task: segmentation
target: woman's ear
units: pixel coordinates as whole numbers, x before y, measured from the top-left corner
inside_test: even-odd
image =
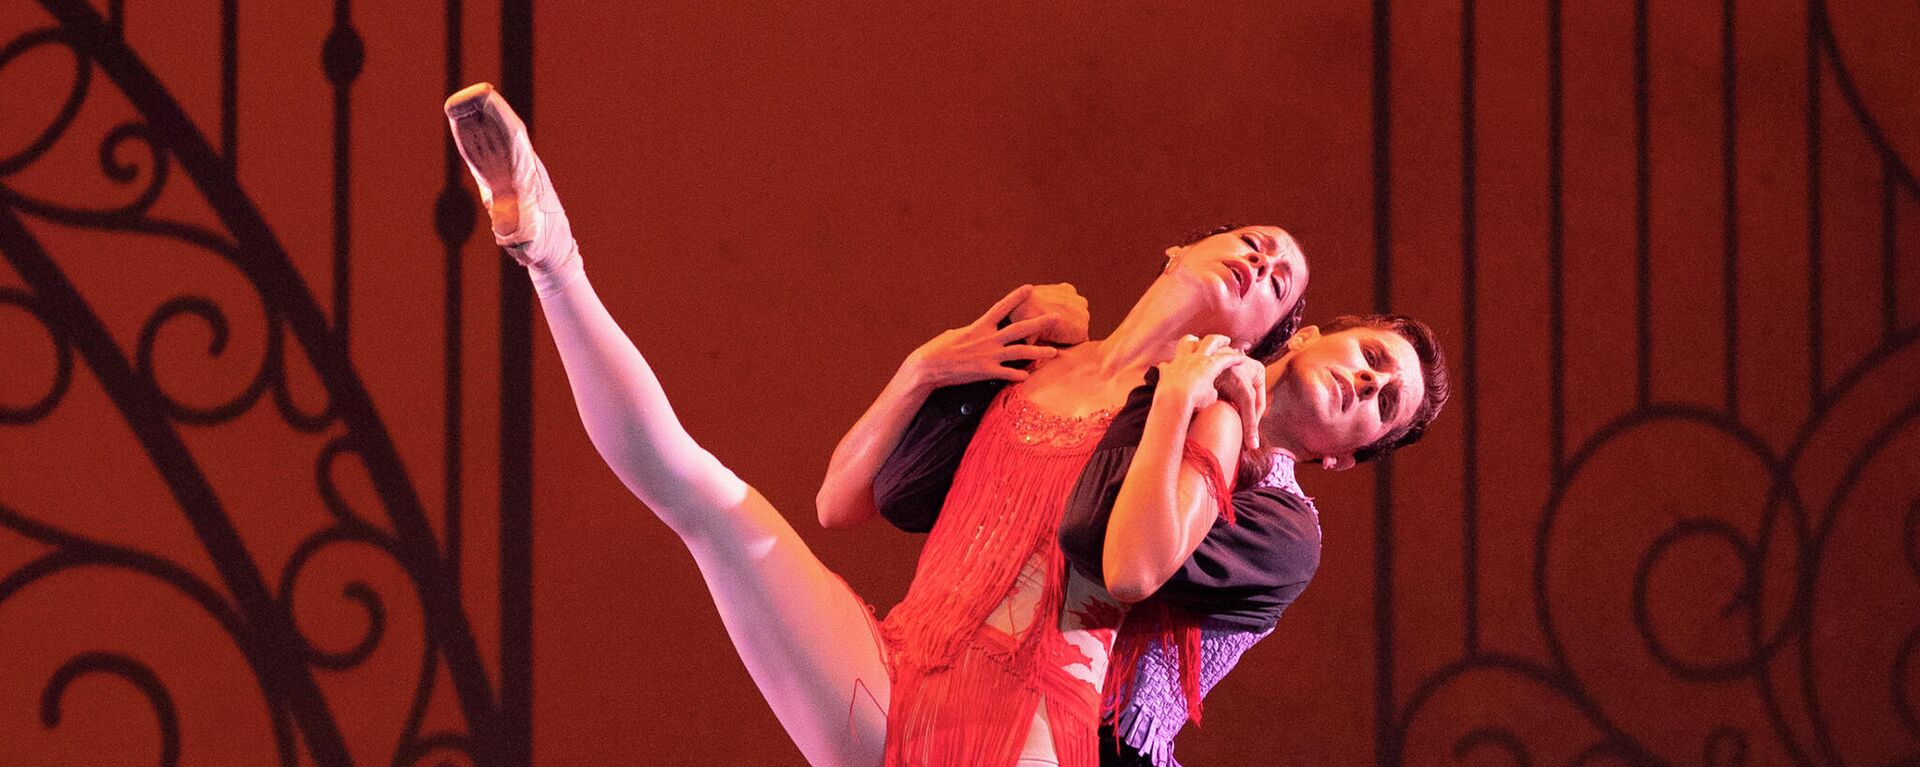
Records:
[[[1323,469],[1331,471],[1343,471],[1353,468],[1357,463],[1351,454],[1335,456],[1323,456],[1320,460]]]

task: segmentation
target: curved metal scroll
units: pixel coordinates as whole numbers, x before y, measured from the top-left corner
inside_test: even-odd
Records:
[[[31,51],[59,47],[74,56],[74,78],[57,114],[22,151],[0,159],[0,250],[29,288],[0,290],[0,304],[22,311],[46,330],[58,364],[54,378],[32,403],[0,405],[0,423],[34,423],[56,410],[69,392],[75,355],[92,372],[151,460],[219,575],[213,583],[157,555],[58,529],[0,505],[0,527],[47,546],[50,551],[0,579],[0,604],[36,584],[77,569],[104,570],[150,580],[185,596],[225,631],[257,678],[283,765],[298,763],[297,742],[321,765],[347,765],[353,760],[315,672],[358,668],[387,637],[387,600],[360,579],[347,583],[342,593],[365,615],[367,630],[347,649],[321,649],[302,631],[294,599],[297,584],[318,553],[344,546],[374,551],[399,567],[415,592],[426,630],[420,672],[394,764],[455,757],[479,763],[502,763],[500,707],[461,603],[453,565],[424,515],[420,498],[337,333],[231,170],[110,22],[83,0],[41,0],[58,25],[26,33],[0,49],[0,69]],[[144,321],[135,350],[124,349],[28,226],[29,219],[173,240],[218,256],[244,275],[263,307],[266,354],[242,387],[216,403],[191,403],[169,391],[155,374],[155,338],[172,324],[197,323],[212,337],[206,354],[221,356],[233,331],[227,310],[210,297],[188,294],[166,301]],[[266,397],[285,426],[302,433],[335,432],[314,459],[316,488],[333,521],[307,536],[278,573],[266,572],[240,535],[207,475],[182,437],[181,426],[226,424],[257,408]],[[5,180],[40,161],[61,141],[72,140],[76,114],[102,83],[130,101],[139,118],[113,127],[98,143],[99,173],[134,192],[121,204],[86,208],[37,198],[8,186]],[[138,659],[111,653],[84,653],[66,661],[45,684],[41,710],[44,727],[60,724],[64,691],[77,677],[110,675],[140,690],[153,710],[163,738],[162,765],[179,761],[179,712],[158,674]],[[183,177],[219,218],[220,231],[162,217],[154,208],[168,182]],[[347,504],[333,480],[335,463],[349,457],[363,465],[385,513],[378,525]],[[466,730],[422,734],[421,725],[438,667],[444,661]],[[297,404],[287,384],[290,359],[309,367],[325,391],[325,405],[308,411]],[[330,73],[358,51],[338,28],[327,44]]]

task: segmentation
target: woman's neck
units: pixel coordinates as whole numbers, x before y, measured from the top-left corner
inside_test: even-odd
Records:
[[[1180,338],[1191,333],[1190,322],[1193,310],[1188,302],[1167,300],[1151,288],[1111,333],[1100,342],[1097,352],[1097,364],[1100,375],[1114,377],[1130,373],[1143,374],[1148,367],[1171,359]]]

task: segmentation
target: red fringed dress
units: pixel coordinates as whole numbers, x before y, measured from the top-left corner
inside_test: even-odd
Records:
[[[893,675],[887,730],[886,764],[892,767],[996,767],[1015,764],[1040,713],[1061,767],[1097,767],[1100,685],[1123,610],[1101,586],[1069,571],[1056,538],[1067,500],[1113,414],[1107,410],[1079,419],[1050,415],[1022,397],[1015,385],[995,397],[965,453],[921,557],[907,595],[882,624]]]
[[[1312,503],[1291,481],[1291,466],[1284,467],[1285,482],[1256,481],[1239,490],[1206,450],[1190,442],[1183,449],[1183,460],[1212,481],[1221,516],[1191,556],[1152,597],[1126,612],[1127,623],[1110,644],[1100,630],[1113,625],[1121,611],[1097,585],[1112,508],[1142,435],[1153,398],[1157,371],[1149,370],[1144,384],[1131,392],[1124,407],[1084,439],[1092,445],[1059,523],[1059,551],[1074,576],[1065,578],[1061,637],[1086,641],[1100,658],[1085,666],[1062,660],[1074,675],[1108,666],[1104,691],[1118,738],[1101,747],[1157,764],[1172,764],[1171,741],[1186,719],[1199,720],[1201,694],[1252,641],[1272,630],[1281,613],[1307,586],[1318,566],[1321,536]],[[995,380],[934,390],[874,479],[875,504],[889,523],[917,534],[945,525],[962,462],[981,463],[973,440],[989,431],[985,416],[1002,408],[990,406],[1011,396],[1011,407],[1030,406]],[[960,752],[959,763],[994,765],[983,758],[976,762],[925,728],[907,733],[905,708],[895,708],[894,732],[920,739],[895,745],[896,764],[935,763],[932,759]],[[942,715],[949,707],[917,681],[910,701],[919,711]],[[942,533],[945,547],[964,546],[970,539],[954,530],[987,530],[984,519],[976,518]],[[1063,764],[1076,764],[1081,742],[1055,731]],[[1000,713],[998,699],[982,711],[1018,731],[1017,713]],[[990,474],[967,479],[968,492],[979,504],[980,482],[994,480]],[[986,622],[1008,621],[1015,611],[990,609]],[[935,566],[923,560],[922,574],[943,572],[961,565]],[[1004,440],[1009,426],[997,416],[992,431]],[[897,682],[892,696],[897,706],[910,697]],[[1019,580],[1036,598],[1046,584]],[[899,653],[899,625],[891,630],[889,648]],[[937,578],[916,582],[915,589],[928,589],[945,582]],[[1045,697],[1051,719],[1063,697]],[[919,676],[933,677],[922,663]]]

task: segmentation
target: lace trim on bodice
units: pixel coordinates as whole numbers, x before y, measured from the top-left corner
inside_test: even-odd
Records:
[[[1016,386],[1009,388],[1002,404],[1011,420],[1011,430],[1016,440],[1027,446],[1046,446],[1059,449],[1071,449],[1083,446],[1088,440],[1097,438],[1105,432],[1114,415],[1113,408],[1102,409],[1083,416],[1074,417],[1057,415],[1032,402]]]

